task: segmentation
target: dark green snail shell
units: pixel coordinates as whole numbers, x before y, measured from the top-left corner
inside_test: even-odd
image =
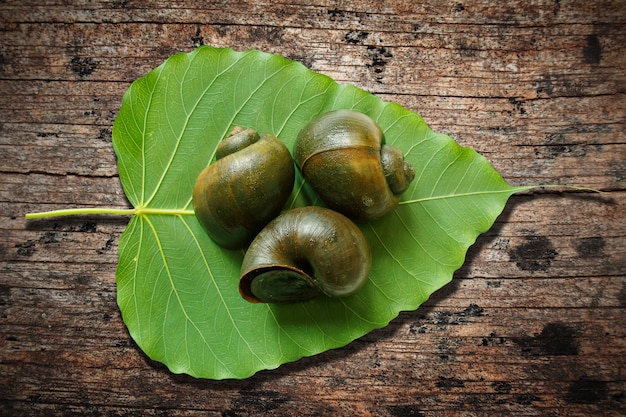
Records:
[[[254,303],[291,303],[305,301],[324,294],[333,297],[343,297],[351,295],[358,291],[367,280],[371,267],[371,254],[368,242],[359,228],[349,219],[343,215],[329,209],[316,206],[309,206],[285,211],[265,227],[250,244],[243,261],[239,286],[240,293],[244,299]]]
[[[268,222],[278,215],[292,192],[295,172],[290,152],[280,140],[269,134],[259,134],[251,129],[235,128],[228,137],[221,141],[216,150],[216,161],[203,170],[197,178],[193,192],[193,204],[196,217],[213,241],[226,248],[237,248],[246,246]]]
[[[384,144],[383,134],[379,126],[369,117],[362,113],[350,110],[338,110],[323,114],[313,119],[299,132],[294,148],[294,159],[303,176],[327,206],[357,221],[369,221],[382,217],[394,209],[399,201],[399,195],[406,191],[415,175],[414,170],[398,148]]]

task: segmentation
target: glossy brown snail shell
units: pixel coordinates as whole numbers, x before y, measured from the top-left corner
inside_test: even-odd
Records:
[[[285,211],[265,227],[250,244],[243,261],[239,286],[239,290],[244,299],[254,303],[264,302],[271,303],[290,303],[306,301],[323,294],[333,297],[344,297],[353,294],[360,289],[367,280],[371,267],[371,254],[369,244],[361,231],[350,219],[332,210],[316,206],[309,206]]]
[[[295,170],[290,152],[282,142],[271,134],[260,134],[251,129],[236,128],[216,147],[216,161],[204,169],[197,178],[193,192],[193,204],[196,217],[211,239],[224,248],[238,248],[247,245],[267,223],[278,215],[292,192],[294,182]]]
[[[369,221],[382,217],[394,209],[399,201],[399,195],[406,191],[416,175],[412,167],[405,159],[402,152],[396,147],[385,144],[381,129],[371,118],[362,113],[350,110],[338,110],[323,114],[313,119],[299,132],[294,148],[294,159],[304,178],[328,207],[340,212],[357,221]]]

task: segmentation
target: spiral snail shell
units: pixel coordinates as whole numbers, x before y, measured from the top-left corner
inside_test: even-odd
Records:
[[[310,206],[294,209],[284,212],[265,227],[251,243],[244,257],[239,284],[239,291],[243,298],[254,303],[291,303],[309,300],[323,294],[334,297],[343,297],[353,294],[361,288],[366,281],[371,268],[371,254],[368,242],[362,232],[350,219],[332,210],[316,206]]]
[[[313,119],[299,132],[294,148],[294,158],[304,178],[329,208],[336,210],[357,221],[368,221],[380,218],[394,209],[399,201],[399,195],[406,191],[415,176],[415,172],[398,148],[384,144],[383,134],[379,126],[369,117],[362,113],[350,110],[338,110],[323,114]]]
[[[237,127],[216,147],[216,161],[204,169],[197,178],[193,192],[193,203],[195,215],[211,239],[224,248],[236,248],[245,246],[271,220],[278,215],[292,192],[295,170],[290,152],[282,142],[271,134],[260,134],[251,129],[244,129]]]

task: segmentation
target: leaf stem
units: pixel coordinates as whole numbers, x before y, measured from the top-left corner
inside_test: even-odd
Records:
[[[536,188],[560,188],[573,190],[590,192],[603,194],[606,192],[601,190],[586,187],[571,185],[549,184],[544,184],[546,185],[542,185],[534,187],[529,187],[529,189]]]
[[[194,215],[194,210],[172,209],[158,209],[154,208],[138,207],[139,208],[127,209],[105,208],[76,208],[56,210],[44,212],[32,213],[27,213],[25,216],[26,219],[37,219],[54,217],[80,215],[113,215],[126,216],[151,214],[180,216],[185,215]]]
[[[136,209],[126,209],[104,208],[74,208],[70,209],[65,209],[43,212],[25,214],[25,219],[36,219],[53,217],[68,216],[79,215],[100,214],[123,215],[133,215],[136,213]]]

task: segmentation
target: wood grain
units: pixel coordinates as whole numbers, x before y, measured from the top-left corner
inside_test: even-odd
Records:
[[[64,1],[7,0],[0,3],[0,227],[0,415],[89,415],[246,416],[250,415],[425,416],[617,416],[626,414],[625,384],[626,324],[626,142],[626,3],[619,1],[516,1],[495,3],[484,0],[415,2],[407,0],[330,2],[326,1],[216,2],[124,0]],[[569,184],[604,190],[603,194],[547,190],[513,196],[492,229],[478,238],[454,279],[417,310],[403,313],[386,328],[377,330],[344,347],[263,372],[243,381],[206,381],[169,373],[163,365],[149,361],[129,336],[116,305],[115,272],[119,237],[128,219],[92,216],[25,222],[23,213],[75,206],[129,207],[119,181],[110,130],[128,85],[175,53],[192,50],[201,44],[260,49],[298,60],[311,69],[355,85],[421,114],[431,127],[484,154],[511,184]]]

